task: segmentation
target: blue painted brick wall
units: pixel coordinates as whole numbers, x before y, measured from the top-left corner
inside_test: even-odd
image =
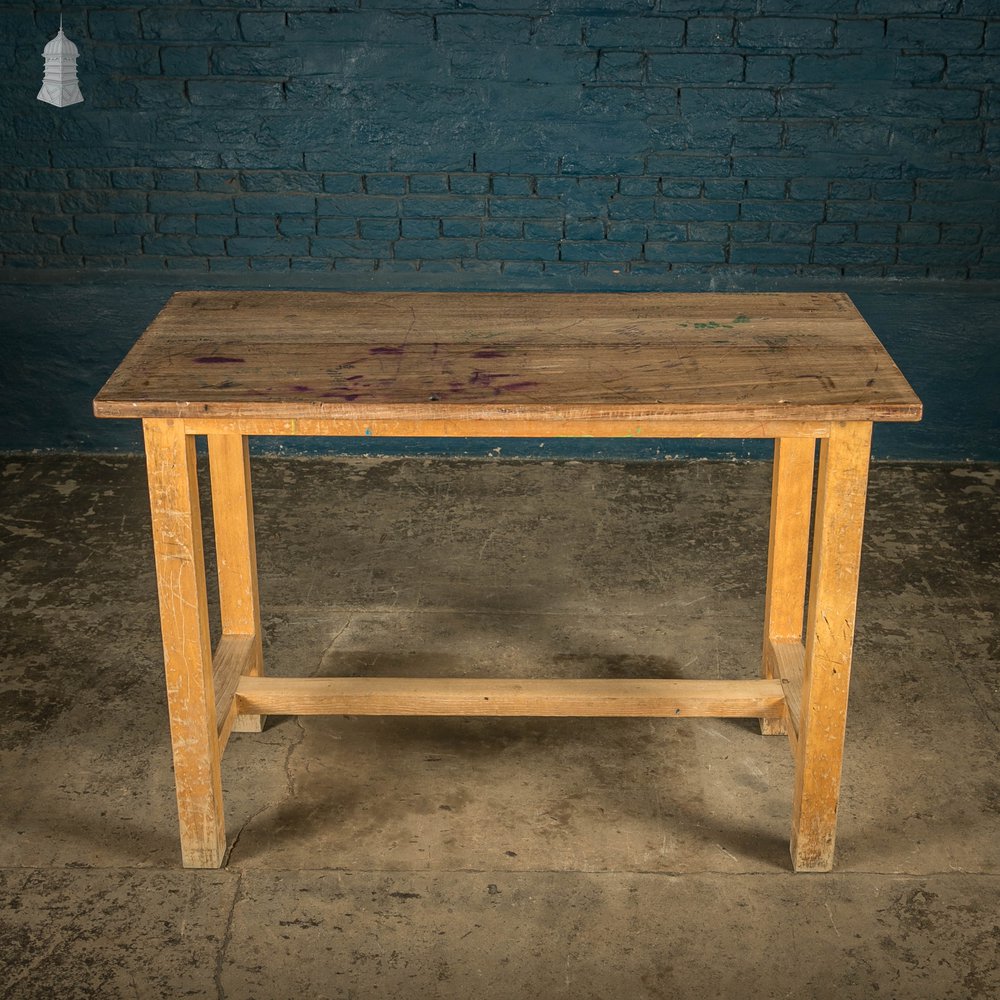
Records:
[[[63,1],[66,32],[79,46],[84,105],[59,110],[37,102],[42,47],[57,27],[57,12],[47,3],[0,4],[0,69],[6,82],[0,109],[0,257],[5,267],[249,272],[470,272],[488,283],[509,273],[522,279],[634,273],[649,281],[683,275],[1000,278],[1000,90],[1000,0],[735,0],[612,2],[591,0],[386,0],[145,3]]]

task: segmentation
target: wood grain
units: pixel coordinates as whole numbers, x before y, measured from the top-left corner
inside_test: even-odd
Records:
[[[155,560],[182,856],[185,867],[212,868],[221,865],[226,847],[216,706],[208,623],[207,598],[194,439],[184,435],[182,428],[172,421],[144,421],[144,429]]]
[[[804,674],[797,749],[791,851],[795,871],[828,871],[832,867],[847,710],[872,425],[865,423],[834,424],[829,438],[821,442],[808,608],[806,619]]]
[[[765,609],[763,662],[765,676],[771,676],[768,649],[771,641],[794,638],[796,642],[801,642],[805,602],[806,579],[812,499],[813,470],[815,462],[815,442],[806,439],[782,437],[775,441],[773,467]],[[785,732],[785,721],[761,720],[763,735],[779,735]]]
[[[286,715],[323,714],[368,715],[594,717],[778,717],[786,710],[781,683],[771,680],[594,680],[590,679],[528,680],[465,678],[245,678],[241,679],[236,697],[241,711]]]
[[[785,720],[785,728],[794,753],[797,749],[801,720],[801,711],[804,669],[804,648],[801,640],[769,640],[765,655],[770,675],[782,682],[787,708]]]
[[[326,342],[364,342],[392,331],[413,342],[435,342],[504,339],[561,343],[594,340],[611,335],[627,341],[645,326],[657,332],[667,324],[717,323],[721,328],[739,318],[741,324],[822,322],[833,317],[853,318],[858,315],[848,296],[836,293],[545,293],[224,291],[178,291],[149,327],[149,335],[161,340],[203,335],[207,321],[219,338],[244,341],[259,339],[268,341],[292,336]]]
[[[630,418],[584,419],[500,418],[359,420],[331,418],[272,418],[188,417],[181,421],[188,434],[239,433],[250,435],[292,436],[437,437],[516,437],[641,438],[679,437],[698,439],[801,437],[813,440],[828,436],[830,421],[811,421],[674,419],[652,418],[634,415]]]
[[[260,675],[263,671],[263,659],[249,453],[247,438],[237,434],[209,433],[208,443],[222,630],[225,636],[249,637],[251,651],[243,668],[247,674]],[[233,721],[233,732],[261,732],[264,722],[261,716],[239,716]]]
[[[919,420],[920,402],[848,298],[839,294],[434,294],[197,292],[175,294],[95,399],[95,414],[107,417],[345,418],[359,420],[566,420],[659,418],[663,420]]]
[[[241,677],[249,672],[256,656],[255,639],[254,635],[222,635],[213,659],[213,668],[217,729],[220,755],[224,749],[238,716],[235,703],[236,691]],[[248,718],[260,718],[255,715]]]

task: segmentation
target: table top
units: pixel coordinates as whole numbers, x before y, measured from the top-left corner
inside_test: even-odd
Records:
[[[408,419],[413,420],[522,418],[534,420],[630,419],[919,421],[921,402],[847,296],[839,293],[433,293],[196,291],[175,293],[96,397],[93,410],[98,417],[175,418],[179,417]]]

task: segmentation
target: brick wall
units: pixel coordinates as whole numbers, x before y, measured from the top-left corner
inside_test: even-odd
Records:
[[[1000,278],[1000,57],[1000,0],[737,0],[609,2],[593,0],[364,0],[332,6],[329,2],[80,3],[63,0],[66,34],[78,44],[84,104],[59,110],[36,101],[44,46],[59,18],[48,4],[0,4],[0,252],[5,267],[207,272],[468,273],[470,279],[635,275],[651,283],[683,275]]]

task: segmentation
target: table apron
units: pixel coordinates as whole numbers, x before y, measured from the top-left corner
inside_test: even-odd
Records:
[[[721,420],[633,419],[561,419],[521,418],[443,419],[439,420],[314,418],[310,419],[201,417],[179,417],[185,433],[191,435],[234,434],[257,436],[503,438],[656,438],[725,439],[825,438],[830,436],[831,421]]]

